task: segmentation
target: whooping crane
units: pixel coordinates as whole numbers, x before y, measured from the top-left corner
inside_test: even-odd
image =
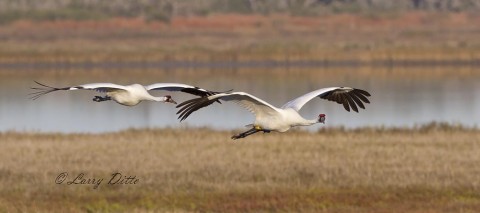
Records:
[[[31,99],[35,100],[44,95],[55,91],[64,90],[94,90],[101,93],[106,93],[105,97],[97,96],[93,97],[93,101],[98,102],[113,100],[122,105],[129,106],[134,106],[143,101],[153,101],[177,104],[170,95],[159,97],[152,96],[148,91],[153,90],[178,91],[204,97],[219,93],[184,84],[174,83],[158,83],[146,86],[135,84],[124,86],[111,83],[93,83],[61,88],[52,87],[35,81],[35,83],[43,87],[36,87],[30,88],[38,91],[30,93]]]
[[[357,106],[365,110],[364,103],[370,103],[367,97],[371,96],[367,91],[346,87],[330,87],[313,91],[288,102],[280,108],[275,107],[268,103],[250,94],[243,92],[220,93],[205,97],[197,98],[189,100],[177,105],[177,108],[181,108],[177,113],[182,121],[186,119],[190,114],[199,109],[209,105],[215,101],[221,100],[228,101],[232,101],[242,106],[255,115],[255,120],[253,124],[247,126],[252,128],[245,132],[232,136],[232,140],[246,137],[250,135],[261,131],[267,133],[271,131],[284,132],[295,126],[309,126],[318,123],[325,123],[325,114],[320,114],[318,118],[310,120],[303,118],[298,112],[305,103],[317,97],[342,104],[348,112],[352,108],[354,112],[358,112]]]

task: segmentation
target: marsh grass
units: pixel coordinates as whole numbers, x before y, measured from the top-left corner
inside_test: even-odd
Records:
[[[61,212],[118,212],[127,211],[147,212],[152,211],[185,212],[243,212],[247,211],[361,212],[477,212],[480,208],[480,154],[480,132],[476,130],[439,124],[432,124],[416,129],[399,129],[369,128],[352,130],[338,129],[325,129],[315,133],[296,131],[283,134],[275,133],[254,135],[243,140],[233,141],[228,138],[236,131],[216,131],[208,129],[162,129],[128,130],[115,133],[97,134],[50,134],[9,132],[0,134],[0,210],[5,211],[49,212],[53,210]],[[68,172],[68,181],[83,171],[87,178],[109,178],[111,173],[120,172],[125,175],[135,175],[140,181],[135,185],[108,185],[104,182],[95,190],[92,185],[58,185],[53,182],[61,172]]]
[[[307,61],[323,61],[331,63],[342,61],[353,61],[366,64],[379,63],[409,63],[421,61],[436,63],[443,61],[477,64],[480,58],[480,48],[478,16],[474,16],[464,12],[447,14],[441,19],[438,14],[425,12],[419,13],[412,12],[393,17],[368,17],[356,14],[335,14],[318,17],[303,17],[274,14],[266,16],[252,15],[214,15],[203,17],[175,17],[169,24],[159,21],[148,22],[137,18],[114,18],[94,20],[65,20],[33,22],[28,20],[20,20],[4,26],[0,30],[0,64],[19,63],[96,63],[104,61],[117,62],[188,61],[231,61],[235,62],[272,60],[284,62]]]

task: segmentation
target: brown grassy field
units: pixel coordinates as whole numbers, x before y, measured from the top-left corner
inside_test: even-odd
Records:
[[[20,20],[0,27],[0,64],[11,63],[95,63],[105,61],[123,62],[176,61],[246,61],[257,60],[294,61],[316,60],[333,62],[340,61],[354,61],[360,63],[399,63],[421,61],[435,62],[442,61],[477,63],[480,59],[480,18],[478,14],[465,12],[449,13],[407,12],[395,14],[334,14],[322,16],[306,17],[291,16],[282,14],[272,14],[267,16],[255,15],[216,14],[202,17],[174,17],[170,23],[158,22],[151,22],[136,18],[114,18],[105,20],[69,21],[36,21]]]
[[[313,133],[297,131],[282,134],[276,133],[254,135],[243,140],[233,141],[229,139],[234,132],[193,129],[128,130],[116,133],[94,134],[76,134],[0,133],[0,212],[242,212],[250,211],[261,212],[479,212],[480,208],[480,131],[439,125],[431,125],[418,129],[387,129],[379,128],[350,130],[326,129]],[[115,171],[127,176],[136,176],[138,184],[122,185],[108,185],[108,180]],[[86,178],[105,178],[96,190],[93,185],[65,184],[80,173],[84,173]],[[62,184],[55,184],[57,176],[65,171],[69,175]]]

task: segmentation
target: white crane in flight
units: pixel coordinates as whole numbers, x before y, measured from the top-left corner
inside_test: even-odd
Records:
[[[109,83],[93,83],[60,88],[49,86],[36,81],[34,82],[43,87],[32,87],[32,89],[37,91],[30,93],[31,99],[35,100],[44,95],[55,91],[66,90],[66,91],[79,90],[94,90],[101,93],[106,93],[105,97],[96,96],[92,100],[98,102],[113,100],[121,105],[130,106],[134,106],[138,104],[142,101],[153,101],[177,104],[170,95],[159,97],[152,96],[148,91],[154,90],[175,91],[179,91],[203,97],[219,93],[184,84],[174,83],[158,83],[145,86],[138,84],[126,85],[126,86]]]
[[[182,121],[186,119],[190,114],[199,109],[207,106],[218,100],[228,101],[232,101],[242,106],[255,115],[255,120],[253,124],[246,126],[253,127],[245,132],[232,136],[232,140],[246,137],[250,135],[261,131],[267,133],[271,131],[284,132],[295,126],[309,126],[318,123],[325,123],[325,114],[321,114],[316,118],[311,120],[303,118],[298,112],[305,103],[317,97],[342,104],[347,111],[351,109],[358,113],[358,107],[365,109],[364,103],[370,103],[367,97],[371,96],[367,91],[346,87],[330,87],[313,91],[288,102],[280,108],[278,108],[250,94],[243,92],[228,92],[216,94],[209,96],[192,99],[179,104],[177,108],[181,108],[177,113]]]

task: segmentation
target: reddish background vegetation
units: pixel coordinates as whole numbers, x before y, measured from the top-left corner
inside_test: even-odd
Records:
[[[0,32],[4,33],[14,30],[77,30],[130,30],[149,29],[154,30],[158,29],[179,30],[233,30],[236,32],[247,29],[253,29],[258,30],[267,27],[281,29],[295,29],[302,28],[313,31],[317,30],[354,31],[389,29],[394,29],[398,30],[405,29],[435,28],[455,30],[466,28],[472,29],[480,27],[480,14],[466,13],[439,13],[417,12],[409,12],[396,15],[384,16],[349,14],[339,14],[314,17],[296,16],[281,14],[265,16],[259,15],[223,14],[212,15],[204,17],[175,17],[168,23],[157,21],[146,21],[141,18],[113,18],[105,20],[85,20],[81,21],[71,20],[43,21],[19,20],[0,28]]]
[[[220,14],[205,16],[175,16],[168,23],[160,21],[147,21],[141,18],[113,18],[101,20],[68,20],[46,21],[16,20],[0,28],[0,63],[35,62],[62,62],[137,61],[179,60],[186,61],[223,61],[280,60],[351,61],[388,63],[399,61],[446,61],[476,64],[480,57],[480,15],[468,12],[444,13],[412,11],[395,14],[335,14],[308,17],[283,14],[260,15]]]

